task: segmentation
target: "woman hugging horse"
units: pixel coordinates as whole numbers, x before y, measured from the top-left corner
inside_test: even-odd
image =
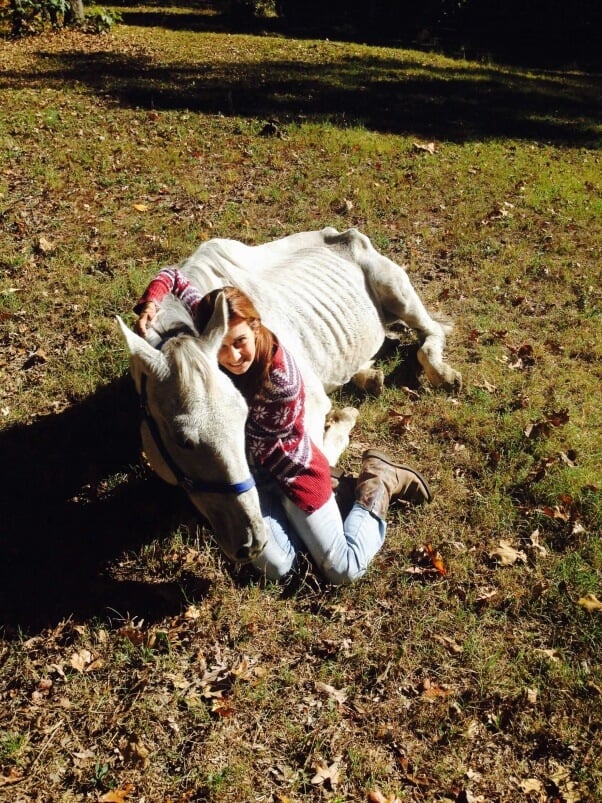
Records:
[[[222,292],[227,304],[228,328],[218,354],[218,363],[245,399],[248,409],[245,431],[247,455],[256,483],[267,536],[266,547],[251,562],[257,571],[274,581],[282,579],[294,568],[299,552],[308,552],[321,573],[332,584],[347,584],[362,576],[384,543],[387,512],[391,499],[401,499],[416,505],[432,500],[426,480],[414,469],[395,462],[383,452],[371,448],[364,452],[351,509],[343,520],[333,489],[333,473],[324,454],[312,441],[305,427],[305,387],[294,357],[262,323],[260,316],[248,296],[234,287],[225,287],[203,296],[175,267],[159,271],[135,307],[139,316],[134,330],[143,337],[158,311],[158,304],[168,292],[179,298],[193,317],[198,331],[202,333],[213,313],[218,298]]]

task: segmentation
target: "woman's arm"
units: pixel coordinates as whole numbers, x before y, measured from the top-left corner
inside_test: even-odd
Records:
[[[140,336],[145,336],[148,326],[157,313],[160,302],[169,292],[181,299],[189,311],[193,313],[196,306],[202,297],[201,293],[185,278],[177,268],[171,266],[162,269],[150,283],[134,307],[134,311],[138,313],[139,317],[135,325],[135,330]]]

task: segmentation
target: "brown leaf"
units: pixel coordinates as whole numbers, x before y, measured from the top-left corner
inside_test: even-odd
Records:
[[[592,593],[589,593],[583,597],[579,598],[577,604],[579,605],[588,611],[602,611],[602,601],[598,600],[596,596]]]
[[[223,698],[217,698],[213,701],[211,710],[220,717],[224,718],[232,716],[235,712],[234,708],[229,705],[227,699]]]
[[[373,790],[368,793],[367,797],[368,803],[402,803],[400,798],[396,794],[392,793],[386,798],[379,790]]]
[[[423,697],[429,699],[433,699],[450,696],[451,690],[431,681],[428,678],[423,681],[422,686],[423,689],[422,694]]]
[[[38,240],[36,244],[36,250],[40,253],[46,255],[51,254],[55,251],[56,247],[54,243],[53,243],[45,237],[41,236]]]
[[[569,449],[565,452],[560,452],[560,459],[567,465],[572,468],[576,467],[577,456],[577,452],[573,449]]]
[[[538,482],[546,475],[548,468],[556,462],[556,457],[543,457],[537,466],[528,473],[528,480],[534,482]]]
[[[489,553],[490,557],[496,560],[500,565],[505,566],[514,564],[518,560],[526,562],[527,558],[524,552],[520,550],[516,550],[508,541],[502,539],[496,549]]]
[[[81,649],[79,652],[75,653],[71,656],[70,663],[71,667],[80,672],[85,672],[87,667],[92,661],[92,655],[90,651],[86,649]]]
[[[143,769],[148,766],[150,758],[150,751],[143,742],[140,736],[132,734],[128,739],[123,751],[125,761],[129,764],[141,767]]]
[[[450,650],[453,654],[461,654],[463,651],[463,647],[460,645],[453,639],[447,636],[441,635],[434,635],[433,638],[440,643]]]
[[[126,799],[134,790],[134,786],[128,783],[122,788],[109,791],[99,798],[100,803],[123,803]]]
[[[414,149],[418,150],[428,152],[429,154],[434,155],[436,151],[436,146],[434,142],[426,142],[417,141],[413,142]]]
[[[485,390],[489,393],[494,393],[497,389],[497,387],[483,378],[480,383],[474,383],[474,387]]]
[[[123,638],[130,642],[134,646],[140,646],[145,643],[145,634],[140,628],[132,625],[125,625],[118,630],[118,634]]]
[[[566,424],[569,420],[568,409],[563,409],[557,412],[552,413],[545,418],[529,424],[524,431],[525,435],[530,438],[549,435],[551,427],[558,427]]]
[[[391,420],[390,421],[390,425],[391,431],[397,434],[403,434],[409,430],[409,425],[413,417],[413,414],[406,414],[389,407],[388,414]]]
[[[27,360],[23,363],[22,368],[24,370],[28,370],[37,365],[45,364],[48,360],[47,356],[43,349],[39,348],[28,356]]]
[[[344,690],[336,688],[328,684],[321,682],[316,682],[315,685],[316,690],[330,697],[335,700],[340,704],[342,704],[346,702],[348,695]]]
[[[440,575],[446,575],[447,571],[444,565],[442,557],[438,551],[429,543],[424,545],[427,554],[433,566]]]
[[[322,761],[316,762],[314,766],[315,774],[311,780],[311,783],[318,786],[328,782],[333,791],[339,783],[340,774],[339,769],[340,756],[335,758],[333,763],[329,765]]]
[[[570,520],[571,515],[570,511],[564,510],[557,505],[552,507],[547,505],[536,509],[536,512],[540,513],[550,518],[567,522]]]

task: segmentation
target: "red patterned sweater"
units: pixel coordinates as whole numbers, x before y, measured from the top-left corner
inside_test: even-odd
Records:
[[[331,494],[330,467],[324,454],[311,440],[305,428],[305,388],[299,369],[291,353],[278,343],[267,379],[259,392],[248,402],[249,412],[246,424],[246,438],[247,452],[255,464],[264,467],[291,501],[306,513],[311,513],[327,502]],[[152,300],[158,303],[168,293],[172,293],[181,299],[193,315],[203,295],[175,268],[169,267],[161,270],[136,304],[135,311],[139,312],[145,303]]]

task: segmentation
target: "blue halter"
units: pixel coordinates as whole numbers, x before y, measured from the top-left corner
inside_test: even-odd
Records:
[[[142,416],[148,427],[151,435],[164,461],[176,479],[177,483],[188,492],[226,494],[234,494],[239,495],[247,491],[255,486],[255,479],[251,476],[241,482],[231,484],[192,478],[182,472],[170,454],[162,439],[157,425],[148,408],[147,391],[146,387],[147,381],[147,375],[143,374],[141,379],[140,402]]]

